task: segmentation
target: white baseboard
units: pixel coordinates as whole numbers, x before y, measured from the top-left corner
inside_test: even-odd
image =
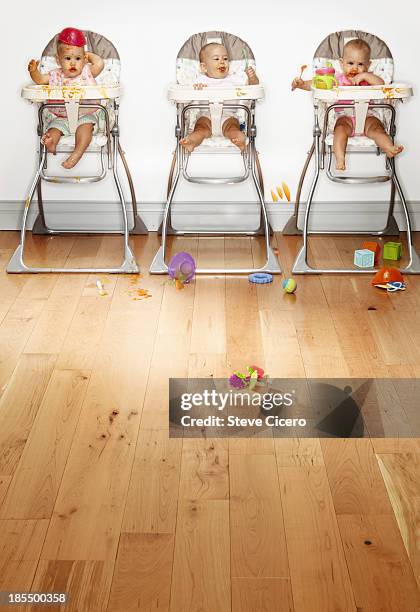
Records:
[[[259,206],[252,202],[237,203],[223,202],[202,202],[198,203],[184,202],[173,206],[173,226],[188,229],[253,229],[258,224]],[[119,204],[115,202],[48,201],[45,205],[47,220],[50,227],[62,229],[78,229],[112,231],[121,228],[121,218]],[[365,230],[377,230],[383,227],[388,206],[386,202],[321,202],[313,205],[313,211],[311,227],[315,230],[319,229],[334,230],[344,229]],[[0,201],[0,230],[19,230],[25,203],[16,201]],[[140,215],[150,231],[156,231],[161,221],[164,203],[148,202],[139,204]],[[269,203],[267,207],[271,224],[276,231],[281,231],[293,211],[293,203]],[[420,200],[409,203],[413,229],[420,231]],[[399,202],[395,210],[395,216],[400,228],[405,229],[404,219]],[[35,202],[29,216],[30,229],[38,212]]]

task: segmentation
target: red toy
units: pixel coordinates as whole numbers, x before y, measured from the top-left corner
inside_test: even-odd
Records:
[[[374,242],[365,241],[362,246],[362,249],[367,249],[374,252],[375,254],[374,262],[376,266],[378,263],[381,251],[381,247],[378,243]]]
[[[403,277],[401,273],[398,269],[394,268],[382,268],[376,273],[372,281],[372,285],[377,285],[386,284],[392,282],[403,282]]]

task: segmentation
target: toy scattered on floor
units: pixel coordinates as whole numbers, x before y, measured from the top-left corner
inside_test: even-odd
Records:
[[[328,62],[326,67],[320,68],[315,71],[315,76],[313,79],[313,86],[319,89],[331,89],[338,86],[338,82],[335,76],[335,70],[330,62]]]
[[[362,268],[369,268],[374,267],[375,259],[375,254],[372,250],[366,249],[362,249],[358,250],[355,250],[354,257],[354,263],[357,267]]]
[[[268,273],[253,273],[248,276],[248,278],[249,282],[257,284],[264,284],[271,283],[273,279],[272,275]]]
[[[382,285],[386,285],[392,282],[398,282],[403,283],[403,277],[401,273],[398,269],[390,267],[384,267],[377,271],[377,272],[372,280],[372,285],[377,286]]]
[[[105,296],[108,295],[104,288],[104,287],[103,283],[99,280],[97,280],[96,283],[96,285],[98,289],[99,293],[101,296]]]
[[[245,375],[238,371],[236,371],[230,376],[229,380],[230,386],[238,389],[242,389],[246,388],[253,389],[257,385],[263,385],[267,383],[267,376],[264,375],[264,370],[257,366],[253,365],[251,366],[247,366],[247,373]]]
[[[175,282],[177,289],[183,289],[185,284],[189,283],[194,278],[196,267],[195,261],[189,253],[183,252],[179,252],[172,257],[168,265],[168,274]]]
[[[402,255],[402,243],[396,242],[388,242],[384,244],[383,255],[383,259],[392,260],[397,260],[401,259]]]
[[[290,294],[295,292],[297,287],[297,285],[296,281],[292,278],[287,278],[289,279],[284,279],[282,282],[282,286],[285,293],[289,293]]]
[[[367,249],[374,252],[375,256],[374,261],[374,265],[378,264],[381,251],[381,247],[378,243],[374,242],[366,241],[362,244],[362,249]]]
[[[388,290],[386,291],[388,292],[393,292],[406,289],[406,286],[404,282],[396,281],[392,281],[394,282],[389,282],[385,284],[376,284],[375,287]]]

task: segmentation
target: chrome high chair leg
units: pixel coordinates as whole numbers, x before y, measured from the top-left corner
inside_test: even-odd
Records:
[[[277,259],[269,244],[270,228],[261,181],[262,177],[258,162],[256,161],[255,138],[255,129],[253,134],[251,131],[249,141],[250,171],[258,196],[261,207],[261,224],[263,228],[265,238],[266,260],[264,265],[259,268],[230,269],[226,268],[197,268],[196,273],[201,274],[246,274],[256,272],[281,273],[281,269]],[[176,162],[172,164],[168,186],[169,190],[162,223],[160,227],[162,232],[162,245],[159,249],[154,258],[150,268],[150,273],[155,274],[164,274],[168,272],[168,267],[165,261],[166,253],[166,241],[168,233],[168,223],[170,220],[170,211],[175,191],[178,184],[181,173],[183,173],[182,158],[183,154],[180,143],[182,131],[179,125],[177,125],[176,134],[177,139],[176,156]],[[238,235],[242,234],[239,232],[234,232]],[[257,235],[253,230],[252,235]],[[222,235],[224,232],[216,232]],[[198,233],[189,231],[187,233]],[[175,229],[175,233],[183,233],[176,231]]]
[[[299,210],[301,194],[308,167],[311,160],[313,156],[315,147],[314,143],[312,143],[310,150],[308,153],[300,178],[297,191],[296,196],[294,207],[294,211],[292,215],[288,220],[285,225],[282,232],[283,235],[302,235],[302,230],[298,228],[298,224]]]
[[[403,210],[406,222],[407,242],[409,261],[407,265],[401,272],[407,274],[420,274],[420,259],[413,243],[411,221],[405,197],[395,169],[395,159],[393,158],[389,161],[393,167],[393,181],[397,190]]]
[[[34,193],[41,179],[41,174],[43,166],[45,162],[47,152],[44,147],[41,160],[25,204],[21,233],[21,240],[12,257],[7,267],[7,273],[31,273],[52,272],[75,273],[85,272],[92,273],[139,273],[139,268],[128,242],[129,236],[129,232],[126,205],[117,170],[118,135],[113,134],[114,141],[112,165],[114,180],[116,185],[120,200],[123,217],[124,249],[124,259],[122,263],[119,267],[107,268],[62,268],[58,267],[52,268],[28,266],[24,261],[24,250],[27,226],[27,220]]]

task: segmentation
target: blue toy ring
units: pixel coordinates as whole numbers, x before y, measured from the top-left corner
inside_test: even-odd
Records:
[[[248,280],[253,283],[260,284],[262,284],[271,283],[273,279],[272,275],[268,273],[254,273],[249,275]]]

